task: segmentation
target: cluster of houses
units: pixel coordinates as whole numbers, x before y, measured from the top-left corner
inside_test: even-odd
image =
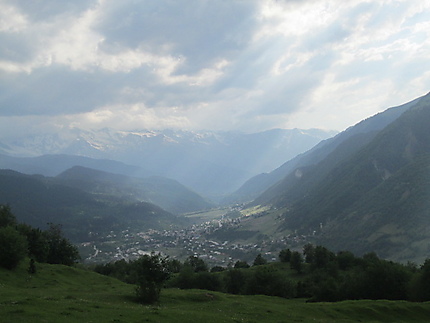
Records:
[[[102,240],[89,243],[92,248],[91,254],[86,258],[86,262],[109,262],[123,259],[128,260],[134,259],[151,252],[159,252],[173,258],[183,260],[191,255],[198,256],[211,266],[228,266],[233,264],[237,261],[252,261],[257,254],[261,254],[269,261],[276,260],[280,250],[301,245],[307,242],[307,237],[293,234],[276,239],[265,239],[253,242],[237,240],[237,236],[233,235],[227,240],[216,238],[218,230],[234,230],[240,228],[241,218],[223,219],[194,225],[189,228],[180,230],[166,230],[160,231],[151,229],[146,231],[134,232],[131,228],[118,233],[112,232]]]

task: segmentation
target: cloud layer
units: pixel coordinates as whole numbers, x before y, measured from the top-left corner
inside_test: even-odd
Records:
[[[3,0],[0,4],[0,130],[0,135],[39,129],[59,129],[73,126],[85,128],[111,127],[120,129],[157,128],[215,129],[255,131],[278,127],[315,127],[340,130],[392,105],[398,105],[430,91],[430,4],[420,0],[343,1],[239,0],[232,1],[110,0],[61,2],[54,0],[37,1]]]

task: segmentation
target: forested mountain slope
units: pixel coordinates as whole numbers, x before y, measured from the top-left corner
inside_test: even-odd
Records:
[[[60,183],[69,186],[78,188],[90,193],[113,195],[133,202],[143,201],[155,204],[170,212],[177,214],[202,210],[213,207],[213,205],[194,192],[174,180],[154,176],[146,178],[137,178],[100,171],[93,169],[79,166],[75,166],[58,175],[55,179]]]
[[[90,236],[95,237],[105,235],[113,230],[117,231],[131,227],[144,230],[169,228],[173,225],[185,224],[186,220],[170,213],[151,203],[131,201],[109,194],[91,194],[80,189],[60,184],[58,180],[37,175],[26,175],[10,170],[0,170],[0,204],[9,204],[18,220],[36,227],[45,228],[48,222],[62,225],[66,236],[76,242],[86,241]]]
[[[398,260],[419,259],[425,257],[430,236],[430,219],[427,215],[430,193],[430,94],[418,101],[399,117],[378,133],[369,133],[351,137],[336,148],[324,159],[316,165],[298,168],[283,180],[263,194],[256,202],[271,205],[283,210],[283,228],[295,229],[306,233],[317,232],[320,240],[325,242],[335,249],[347,248],[357,252],[377,251],[381,256]]]
[[[365,145],[380,131],[421,100],[421,97],[410,102],[397,107],[394,107],[362,121],[356,125],[349,128],[332,138],[324,140],[308,151],[297,156],[288,161],[270,173],[264,173],[256,176],[250,179],[240,188],[227,199],[227,201],[249,201],[256,198],[271,187],[288,175],[292,176],[292,172],[298,168],[302,168],[314,165],[322,161],[332,153],[337,147],[342,146],[327,164],[332,164],[349,156],[349,153]],[[263,203],[275,196],[279,186],[266,193],[257,200],[257,203]],[[284,181],[291,183],[291,179]]]

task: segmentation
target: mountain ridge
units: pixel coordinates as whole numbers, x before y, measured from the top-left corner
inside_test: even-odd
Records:
[[[81,166],[75,166],[54,177],[62,184],[68,186],[75,187],[90,193],[101,194],[111,194],[132,201],[137,201],[153,203],[174,214],[193,212],[212,208],[214,205],[176,181],[158,176],[153,176],[145,178],[138,178],[117,174],[110,173]]]
[[[429,166],[430,162],[430,93],[411,106],[392,122],[376,133],[368,132],[366,141],[356,135],[343,142],[324,159],[317,164],[299,168],[268,190],[254,202],[267,206],[271,205],[277,209],[283,210],[281,230],[297,230],[303,234],[316,233],[315,239],[337,250],[347,247],[351,251],[360,253],[374,251],[387,258],[404,261],[408,260],[422,261],[427,251],[426,247],[430,241],[429,231],[430,227],[430,220],[426,214],[430,180]],[[354,138],[358,144],[349,145]],[[349,149],[349,153],[344,152]]]
[[[184,225],[188,223],[186,219],[176,216],[149,202],[125,200],[119,196],[108,194],[98,194],[90,193],[76,187],[64,185],[55,178],[38,175],[29,175],[10,170],[0,170],[0,204],[6,204],[10,206],[19,221],[36,227],[43,228],[49,223],[61,224],[66,235],[75,242],[83,242],[92,237],[107,235],[111,230],[123,230],[131,226],[142,230],[153,229],[164,229],[176,225]]]
[[[425,96],[423,96],[399,106],[393,107],[386,110],[364,120],[350,127],[331,138],[323,140],[319,143],[307,151],[296,156],[283,164],[269,173],[265,173],[257,175],[246,182],[228,198],[228,201],[233,201],[248,202],[257,198],[257,203],[262,202],[258,195],[262,195],[267,190],[274,186],[277,182],[282,181],[284,177],[290,174],[297,168],[309,166],[320,162],[336,149],[336,147],[352,137],[362,134],[368,134],[368,138],[363,140],[362,145],[371,140],[372,134],[374,135],[402,115],[406,111],[418,103]]]
[[[313,129],[306,130],[294,129],[274,129],[257,133],[223,132],[207,131],[197,132],[168,130],[160,131],[117,131],[110,129],[104,129],[91,131],[76,129],[67,129],[57,134],[45,134],[16,138],[0,138],[3,145],[0,153],[15,157],[49,155],[73,155],[92,158],[113,160],[138,167],[146,176],[157,175],[174,179],[204,196],[217,199],[229,192],[233,191],[249,178],[263,171],[270,171],[296,155],[312,147],[321,140],[332,136],[336,132]],[[257,159],[256,156],[265,156]]]

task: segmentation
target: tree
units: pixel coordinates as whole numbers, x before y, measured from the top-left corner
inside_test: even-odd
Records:
[[[254,260],[253,265],[253,266],[257,266],[266,264],[267,262],[267,260],[260,254],[258,254]]]
[[[229,269],[226,273],[224,277],[224,283],[226,287],[227,292],[233,294],[239,294],[243,292],[246,281],[245,275],[241,270],[237,269]]]
[[[253,270],[251,276],[247,282],[247,294],[259,294],[271,296],[276,296],[288,298],[294,296],[296,291],[293,283],[287,279],[284,274],[276,270],[273,267],[261,266]]]
[[[180,272],[182,267],[182,263],[179,260],[175,259],[167,259],[167,267],[169,271],[169,272],[174,273],[178,273]]]
[[[414,300],[421,301],[430,301],[430,259],[426,259],[424,263],[421,267],[419,272],[416,276],[412,283],[412,296]]]
[[[312,301],[323,302],[333,302],[341,300],[341,295],[339,291],[339,287],[338,283],[333,277],[325,276],[316,284],[313,285],[313,294]]]
[[[141,257],[133,263],[137,277],[137,281],[136,294],[140,302],[150,304],[158,302],[160,294],[161,288],[166,280],[169,278],[170,274],[167,268],[167,257],[163,257],[159,254],[151,253],[151,255],[145,255]]]
[[[284,249],[280,251],[279,256],[278,256],[280,261],[283,262],[287,263],[290,262],[291,256],[291,250],[289,249]]]
[[[410,278],[409,273],[401,265],[392,263],[387,261],[382,261],[378,266],[374,266],[371,270],[367,271],[367,275],[369,276],[369,284],[373,285],[375,290],[374,294],[370,294],[370,298],[376,299],[380,299],[399,300],[406,299],[407,291],[406,285]]]
[[[28,256],[38,262],[46,262],[49,251],[49,247],[46,235],[43,231],[37,228],[32,228],[31,226],[24,224],[18,224],[17,227],[18,231],[27,238],[28,246]]]
[[[77,262],[80,258],[79,254],[78,249],[65,238],[62,235],[62,230],[60,225],[55,225],[50,222],[49,229],[44,233],[48,243],[48,249],[47,262],[51,264],[61,264],[65,265],[70,266]]]
[[[335,259],[335,255],[330,251],[326,248],[322,246],[316,246],[313,251],[312,264],[314,268],[323,268],[327,267],[329,263],[334,261]]]
[[[26,256],[27,252],[27,242],[25,237],[20,234],[17,230],[10,226],[0,228],[0,267],[2,267],[10,270],[16,268],[21,260]]]
[[[0,228],[8,226],[13,226],[17,224],[17,223],[16,219],[14,215],[11,211],[11,209],[9,205],[0,205]]]
[[[184,265],[191,267],[191,269],[195,272],[209,271],[208,270],[208,268],[205,262],[200,258],[196,256],[189,256],[185,262]]]
[[[313,245],[310,242],[303,247],[303,253],[305,257],[305,262],[308,263],[312,263],[314,260],[314,253],[315,249]]]
[[[221,272],[225,271],[225,268],[221,266],[217,266],[219,265],[212,267],[210,271],[212,273],[217,272]]]
[[[302,271],[303,261],[302,255],[299,252],[295,251],[291,253],[290,264],[291,269],[295,270],[299,273],[303,272]]]
[[[195,284],[194,288],[215,291],[220,291],[221,289],[221,283],[220,276],[209,273],[210,272],[200,271],[202,272],[195,273],[194,276],[194,284]]]
[[[99,264],[94,267],[94,271],[95,271],[103,275],[114,277],[126,283],[133,284],[137,283],[136,273],[134,273],[133,264],[128,262],[124,259],[113,262],[104,264]]]
[[[239,261],[239,260],[234,264],[234,268],[238,269],[239,268],[248,268],[250,267],[248,263],[245,261]]]
[[[194,272],[192,268],[188,265],[184,265],[181,269],[181,270],[175,281],[176,281],[176,286],[180,288],[181,289],[189,289],[194,288],[195,285],[194,280]]]
[[[348,251],[341,251],[337,253],[336,260],[338,264],[339,269],[344,270],[346,270],[354,266],[356,262],[356,258],[355,258],[354,254]]]

